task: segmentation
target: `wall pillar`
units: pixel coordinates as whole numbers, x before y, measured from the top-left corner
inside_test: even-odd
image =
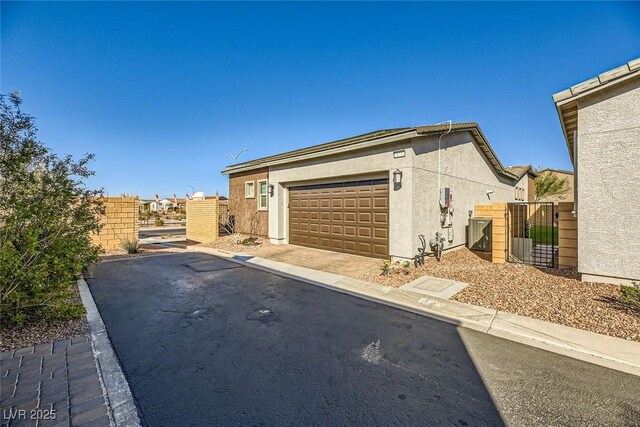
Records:
[[[475,205],[475,217],[492,218],[492,262],[498,264],[506,263],[507,257],[507,234],[506,225],[507,203],[496,203],[489,205]]]
[[[558,233],[559,267],[577,267],[578,260],[577,219],[573,213],[574,206],[573,202],[560,202],[558,205]]]

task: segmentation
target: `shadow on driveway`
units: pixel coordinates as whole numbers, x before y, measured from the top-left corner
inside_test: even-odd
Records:
[[[182,253],[97,264],[88,282],[145,423],[149,425],[302,425],[503,425],[502,416],[514,425],[559,425],[632,423],[640,408],[638,378],[462,328],[450,324],[241,265],[203,253]]]

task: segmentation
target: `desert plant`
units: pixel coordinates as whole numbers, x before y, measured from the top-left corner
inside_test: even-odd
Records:
[[[258,238],[254,236],[252,236],[241,240],[241,244],[246,246],[257,245],[258,243]]]
[[[410,261],[404,261],[402,264],[403,269],[403,273],[406,275],[408,275],[410,273],[410,269],[411,263]]]
[[[380,269],[381,271],[381,275],[387,275],[390,273],[391,269],[391,264],[389,260],[383,259],[382,262]]]
[[[70,156],[59,157],[38,140],[34,118],[20,110],[21,98],[15,93],[10,95],[0,95],[0,250],[0,321],[4,324],[20,324],[36,318],[63,319],[79,317],[84,313],[84,307],[72,298],[73,285],[83,269],[96,261],[100,249],[91,242],[90,234],[100,232],[100,219],[104,212],[103,203],[98,199],[103,191],[87,189],[85,180],[94,173],[87,167],[94,155],[87,155],[77,162]]]
[[[263,219],[261,213],[257,211],[249,213],[248,214],[238,210],[240,215],[233,214],[235,205],[229,202],[219,204],[220,209],[226,209],[226,213],[219,215],[219,227],[232,237],[236,244],[242,244],[242,236],[247,235],[250,237],[256,237]]]
[[[632,286],[628,286],[622,285],[620,288],[620,297],[621,301],[625,303],[638,309],[640,309],[640,284],[636,282],[632,282]]]
[[[164,223],[163,219],[159,218],[157,218],[154,223],[155,226],[160,227],[158,226],[163,226],[164,224]]]
[[[138,253],[139,249],[139,240],[135,238],[133,238],[125,237],[125,238],[121,240],[121,245],[124,250],[129,254],[133,254]]]

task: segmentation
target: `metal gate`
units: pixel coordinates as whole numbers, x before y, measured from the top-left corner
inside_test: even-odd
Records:
[[[520,202],[516,203],[508,203],[507,216],[507,234],[508,262],[521,263],[542,267],[553,268],[558,266],[558,231],[555,205],[551,202]]]

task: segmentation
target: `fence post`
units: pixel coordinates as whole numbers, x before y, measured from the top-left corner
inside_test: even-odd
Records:
[[[506,261],[507,243],[507,232],[506,228],[507,222],[507,203],[494,203],[490,205],[475,205],[475,217],[486,217],[492,219],[492,263],[501,264]]]
[[[573,202],[558,202],[558,240],[559,262],[559,267],[577,267],[578,263],[577,219],[573,213]]]

